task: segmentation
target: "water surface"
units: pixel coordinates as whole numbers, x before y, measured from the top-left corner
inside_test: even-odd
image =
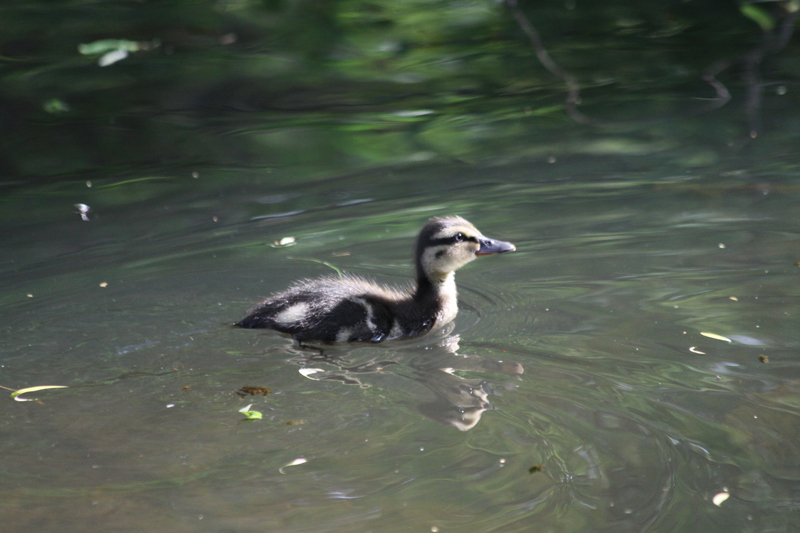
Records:
[[[310,181],[301,186],[277,185],[259,170],[228,181],[210,171],[108,187],[75,183],[18,190],[3,214],[7,235],[2,256],[2,338],[0,345],[2,386],[68,385],[67,389],[34,393],[39,402],[2,401],[2,513],[8,528],[202,531],[788,531],[799,528],[797,486],[800,476],[797,327],[799,269],[796,176],[754,171],[722,176],[606,168],[601,160],[581,159],[488,167],[417,165]],[[458,272],[461,311],[452,326],[418,339],[304,350],[276,333],[232,328],[251,304],[295,279],[346,271],[401,285],[410,277],[412,240],[428,216],[460,213],[488,235],[516,243],[517,253],[481,258]],[[242,398],[235,392],[245,385],[269,387],[271,395]],[[251,403],[265,418],[247,422],[238,410]],[[72,205],[80,201],[93,207],[86,222]],[[720,507],[711,502],[720,491],[731,495]],[[292,247],[273,246],[288,235],[297,239]],[[119,187],[127,187],[128,202],[117,203]]]

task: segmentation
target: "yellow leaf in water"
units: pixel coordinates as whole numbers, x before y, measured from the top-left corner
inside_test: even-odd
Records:
[[[305,458],[299,457],[301,458],[297,458],[278,469],[281,474],[285,474],[284,469],[291,466],[295,466],[303,464],[304,464],[309,461]]]
[[[22,402],[27,401],[36,401],[36,399],[31,399],[19,398],[20,395],[30,392],[33,392],[42,390],[64,388],[69,388],[66,386],[37,386],[33,387],[25,388],[14,391],[11,395],[11,399],[12,398],[16,401]]]
[[[723,341],[728,342],[733,342],[729,338],[719,335],[713,333],[705,332],[700,332],[701,335],[714,339]]]

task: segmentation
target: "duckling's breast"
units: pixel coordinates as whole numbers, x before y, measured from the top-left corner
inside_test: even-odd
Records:
[[[439,285],[438,289],[436,321],[433,327],[437,328],[446,324],[454,320],[458,312],[457,291],[455,280],[455,276],[452,271]]]

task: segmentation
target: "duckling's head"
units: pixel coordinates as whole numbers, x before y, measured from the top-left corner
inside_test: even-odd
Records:
[[[479,256],[509,252],[516,250],[513,244],[484,237],[469,221],[457,216],[449,217],[436,217],[429,220],[422,229],[418,237],[416,255],[417,277],[436,281],[442,281],[451,273]]]

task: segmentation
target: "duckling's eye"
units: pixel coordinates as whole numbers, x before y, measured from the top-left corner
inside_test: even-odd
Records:
[[[465,240],[465,235],[464,237],[463,233],[459,232],[454,237],[455,241],[457,242],[461,242]]]

